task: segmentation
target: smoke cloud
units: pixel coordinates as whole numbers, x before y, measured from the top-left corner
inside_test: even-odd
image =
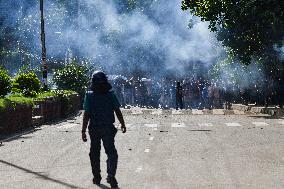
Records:
[[[225,56],[224,50],[217,41],[215,35],[208,30],[208,23],[202,22],[197,18],[192,16],[189,12],[185,12],[181,10],[181,0],[175,0],[167,1],[163,0],[143,1],[140,2],[150,2],[144,7],[138,7],[132,10],[126,8],[123,0],[118,1],[110,0],[89,0],[65,1],[66,6],[62,6],[58,0],[45,0],[46,35],[47,55],[49,59],[59,59],[63,60],[71,56],[80,58],[84,57],[89,59],[96,67],[100,67],[110,74],[121,74],[129,77],[135,73],[145,77],[158,78],[170,74],[182,77],[189,77],[195,75],[202,75],[221,58]],[[7,18],[0,22],[2,26],[10,26],[18,29],[18,41],[23,44],[22,48],[27,50],[33,55],[38,55],[34,61],[38,64],[40,63],[40,19],[39,4],[38,0],[18,0],[16,1],[0,1],[1,12],[1,16]],[[251,73],[250,69],[243,70],[245,75]],[[229,71],[230,70],[223,70],[224,79]],[[187,27],[190,21],[195,24],[191,27]],[[242,69],[240,65],[236,69]]]
[[[74,4],[69,3],[70,11],[56,2],[56,0],[45,1],[46,34],[47,52],[49,57],[54,57],[65,56],[68,48],[72,49],[74,54],[90,58],[94,64],[102,66],[110,72],[115,65],[117,70],[123,70],[118,67],[129,66],[141,69],[145,71],[151,70],[151,65],[155,64],[161,69],[178,69],[175,71],[183,71],[181,63],[189,64],[199,61],[210,65],[218,55],[217,50],[212,44],[214,37],[207,28],[207,24],[199,22],[192,29],[188,29],[187,26],[191,15],[180,10],[180,0],[169,1],[166,3],[162,1],[154,1],[149,5],[148,10],[144,12],[140,9],[133,10],[125,13],[120,13],[121,5],[111,0],[102,1],[96,0],[81,0]],[[39,8],[38,1],[34,0],[30,1],[21,0],[16,3],[1,1],[1,7],[8,7],[10,14],[5,16],[9,18],[5,24],[14,24],[19,26],[21,41],[29,39],[24,41],[27,47],[34,52],[39,54],[40,50],[40,31]],[[12,13],[11,10],[15,10],[17,14]]]

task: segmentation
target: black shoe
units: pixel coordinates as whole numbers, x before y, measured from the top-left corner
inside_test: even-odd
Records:
[[[115,177],[108,176],[106,180],[107,180],[107,184],[108,182],[111,186],[111,188],[117,188],[118,186],[118,185],[117,181]]]
[[[102,179],[100,175],[93,178],[93,184],[100,185],[101,179]]]

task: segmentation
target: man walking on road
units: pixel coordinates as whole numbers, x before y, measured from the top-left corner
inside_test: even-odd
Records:
[[[116,173],[118,158],[117,151],[115,147],[114,140],[117,130],[113,124],[115,122],[114,111],[117,117],[121,124],[122,133],[126,133],[126,129],[124,121],[123,116],[120,110],[120,105],[114,93],[110,91],[112,87],[108,82],[105,74],[101,71],[96,71],[92,77],[91,91],[88,91],[85,96],[84,105],[83,103],[84,110],[82,130],[82,139],[85,143],[87,140],[86,130],[88,125],[89,134],[91,142],[91,146],[89,155],[91,163],[92,171],[94,177],[93,179],[93,183],[99,185],[101,180],[100,160],[101,140],[103,141],[103,145],[108,158],[107,161],[107,181],[111,186],[112,188],[116,188],[118,185],[117,181],[115,177]]]

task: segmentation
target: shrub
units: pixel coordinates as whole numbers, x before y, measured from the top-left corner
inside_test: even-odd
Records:
[[[75,91],[81,95],[86,91],[89,80],[88,73],[88,69],[86,66],[78,65],[74,60],[72,63],[59,70],[54,73],[53,82],[57,85],[58,89],[69,90]]]
[[[0,97],[3,97],[9,93],[11,89],[11,83],[10,76],[9,76],[7,71],[0,67]]]
[[[35,96],[40,92],[41,88],[41,83],[39,79],[35,73],[31,71],[27,73],[21,73],[14,78],[12,85],[12,91],[15,93],[20,93],[24,95],[24,96],[31,97]]]

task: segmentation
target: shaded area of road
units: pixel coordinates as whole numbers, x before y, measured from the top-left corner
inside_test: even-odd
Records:
[[[41,179],[51,181],[49,182],[53,182],[67,187],[74,189],[73,188],[75,189],[80,188],[80,187],[70,184],[67,183],[54,178],[52,178],[43,174],[42,172],[36,172],[26,168],[14,164],[0,159],[0,163],[7,165],[20,170],[26,173],[35,175],[36,176]]]

